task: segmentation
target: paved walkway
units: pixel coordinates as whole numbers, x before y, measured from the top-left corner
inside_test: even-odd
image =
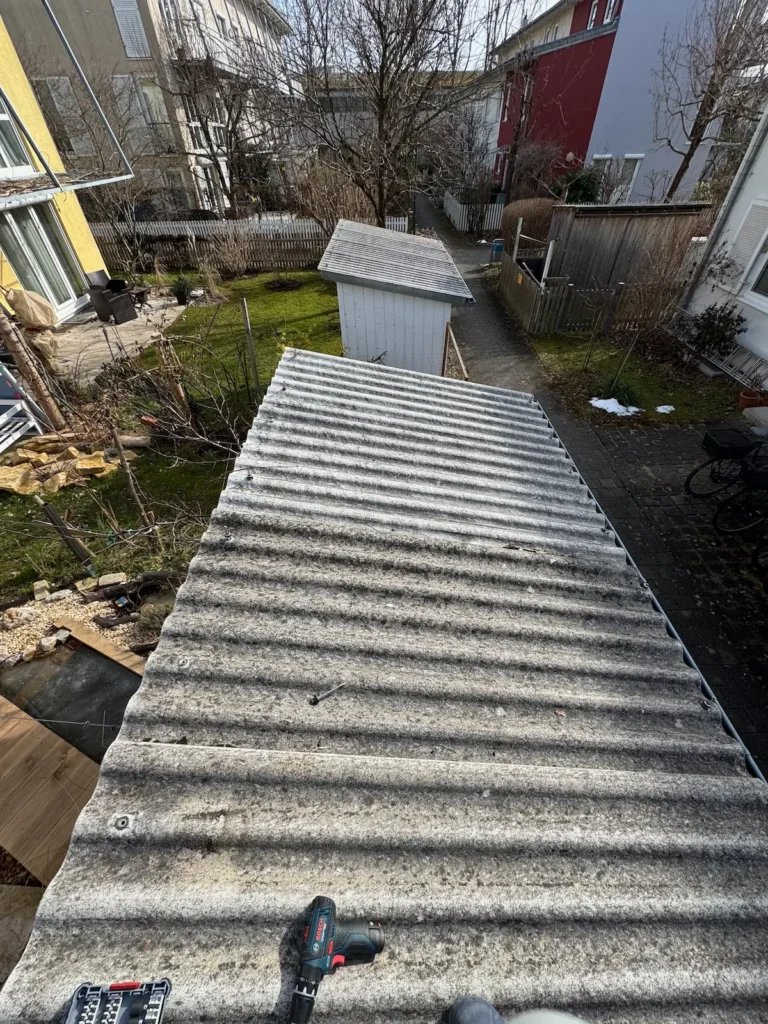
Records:
[[[139,312],[138,318],[118,326],[103,323],[96,318],[87,323],[74,325],[68,328],[59,328],[56,332],[59,360],[70,374],[83,381],[91,380],[99,374],[105,365],[125,355],[134,356],[153,344],[159,330],[166,330],[187,308],[179,305],[174,297],[152,297],[150,307]]]
[[[476,306],[454,313],[454,331],[472,381],[535,393],[590,487],[764,773],[768,776],[768,596],[748,568],[750,545],[721,540],[710,527],[711,509],[706,502],[689,498],[682,489],[686,476],[703,457],[700,446],[705,424],[663,427],[632,426],[626,423],[597,428],[568,414],[557,394],[549,390],[546,373],[527,342],[507,316],[496,295],[485,287],[480,266],[487,261],[488,247],[468,243],[466,237],[456,234],[443,214],[419,196],[416,225],[435,229],[447,244],[476,299]]]

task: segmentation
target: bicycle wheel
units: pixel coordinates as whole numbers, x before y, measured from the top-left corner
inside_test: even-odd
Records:
[[[744,534],[761,526],[766,521],[766,496],[764,492],[744,488],[735,494],[725,499],[719,503],[713,517],[712,524],[716,531],[725,535]]]
[[[686,480],[684,486],[685,491],[693,496],[711,496],[722,492],[739,481],[740,475],[741,460],[731,459],[710,459],[693,470]]]

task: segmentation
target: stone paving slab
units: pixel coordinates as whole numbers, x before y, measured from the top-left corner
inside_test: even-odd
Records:
[[[434,228],[445,242],[473,292],[477,305],[453,313],[454,331],[472,381],[535,393],[587,482],[763,772],[768,775],[768,595],[748,567],[752,544],[717,536],[711,526],[713,507],[709,501],[687,497],[682,486],[690,470],[704,457],[700,444],[706,425],[647,427],[625,423],[597,427],[571,416],[557,394],[549,389],[546,371],[493,292],[486,287],[479,264],[487,258],[486,251],[454,232],[444,215],[420,196],[417,205],[417,225]]]

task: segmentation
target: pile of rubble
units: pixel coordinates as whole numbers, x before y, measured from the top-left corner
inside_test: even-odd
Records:
[[[22,495],[39,494],[52,494],[66,486],[83,483],[88,477],[102,478],[119,469],[120,465],[119,456],[115,450],[92,450],[95,446],[72,443],[66,435],[42,435],[27,439],[2,460],[0,467],[0,490]],[[125,453],[127,459],[136,459],[136,454],[130,451]]]
[[[183,575],[173,572],[149,572],[129,580],[125,573],[119,572],[78,581],[72,589],[53,591],[47,581],[41,580],[34,584],[34,599],[24,604],[10,608],[0,615],[0,669],[12,668],[21,661],[28,661],[50,654],[70,637],[69,630],[58,628],[54,623],[64,616],[86,625],[118,645],[144,654],[154,647],[163,621],[172,608],[175,598],[175,587],[183,580]]]

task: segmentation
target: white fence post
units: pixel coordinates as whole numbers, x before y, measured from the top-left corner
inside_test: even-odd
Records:
[[[549,243],[541,280],[541,291],[544,292],[546,279],[548,275],[552,259],[553,251],[555,243],[554,239]]]
[[[519,241],[521,236],[523,223],[523,219],[521,216],[518,220],[516,230],[513,253],[512,257],[513,261],[516,261],[519,247]]]

